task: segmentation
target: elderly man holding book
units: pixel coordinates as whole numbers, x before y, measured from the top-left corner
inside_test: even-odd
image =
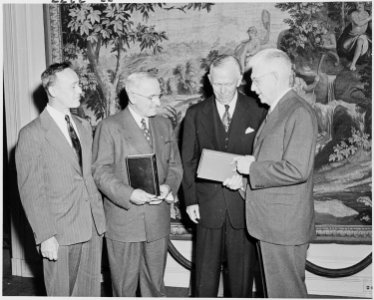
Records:
[[[134,297],[138,288],[142,297],[160,297],[165,296],[165,289],[163,280],[167,254],[168,237],[170,229],[170,203],[177,192],[182,178],[182,167],[178,149],[172,126],[169,120],[155,114],[160,103],[160,88],[158,80],[149,73],[143,72],[138,72],[130,75],[127,79],[125,88],[129,98],[129,104],[125,109],[116,114],[105,119],[99,124],[95,134],[93,150],[93,172],[95,181],[98,187],[104,195],[104,205],[107,222],[106,240],[113,291],[113,296]],[[150,166],[154,166],[153,175],[160,185],[154,191],[134,185],[134,177],[138,182],[139,176],[129,177],[129,166],[133,165],[134,155],[140,155],[137,166],[141,166],[141,160],[148,157],[151,161]],[[136,172],[136,167],[131,169]]]

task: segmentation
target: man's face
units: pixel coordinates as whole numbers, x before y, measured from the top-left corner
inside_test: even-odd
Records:
[[[251,77],[252,82],[251,89],[253,91],[258,95],[261,102],[270,105],[275,99],[275,89],[277,82],[276,73],[272,71],[263,68],[253,67]]]
[[[66,109],[79,107],[80,103],[80,97],[82,93],[82,90],[79,84],[79,78],[75,71],[69,68],[67,68],[62,71],[55,74],[56,78],[54,84],[50,88],[50,92],[54,99],[54,104],[59,108]]]
[[[160,105],[161,90],[159,83],[156,79],[145,79],[140,83],[139,87],[135,88],[129,92],[130,96],[130,101],[132,104],[135,111],[140,115],[144,117],[154,117],[157,113],[157,109]]]
[[[231,102],[241,81],[241,77],[236,69],[232,66],[220,66],[212,69],[208,77],[212,85],[216,100],[222,104],[227,104]]]

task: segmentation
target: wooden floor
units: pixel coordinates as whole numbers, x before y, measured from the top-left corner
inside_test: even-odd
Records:
[[[43,278],[28,278],[17,276],[11,276],[11,267],[9,249],[3,249],[3,287],[2,296],[46,296],[44,285]],[[189,288],[166,287],[167,297],[189,297]],[[111,297],[111,291],[110,286],[103,284],[102,285],[101,296],[106,297]],[[317,295],[309,295],[309,298],[330,299],[334,298],[339,299],[346,298],[344,297],[337,297]]]

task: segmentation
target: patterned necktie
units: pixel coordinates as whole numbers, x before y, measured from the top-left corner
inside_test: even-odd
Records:
[[[143,118],[142,117],[141,122],[143,133],[146,139],[151,147],[152,149],[152,141],[151,134],[146,124],[146,120]]]
[[[82,170],[82,156],[81,145],[78,137],[75,130],[71,123],[70,118],[68,115],[65,115],[65,119],[67,123],[68,132],[72,142],[73,147],[77,155],[79,164]]]
[[[230,106],[228,105],[224,105],[225,107],[225,111],[222,117],[222,122],[224,126],[226,132],[228,132],[230,125],[231,121],[231,117],[229,111]]]

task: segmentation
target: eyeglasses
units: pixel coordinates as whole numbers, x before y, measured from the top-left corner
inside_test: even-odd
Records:
[[[261,78],[262,78],[266,76],[271,74],[275,75],[275,73],[273,72],[269,72],[267,73],[266,73],[256,77],[251,77],[252,83],[256,84],[258,86],[259,83]]]
[[[142,97],[149,100],[150,101],[154,102],[160,100],[160,99],[162,96],[162,94],[158,95],[147,96],[133,92],[131,90],[130,94],[131,93],[138,96]]]

